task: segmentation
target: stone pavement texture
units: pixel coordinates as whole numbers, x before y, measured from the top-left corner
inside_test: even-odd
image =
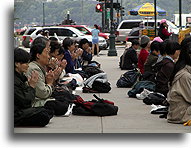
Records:
[[[121,74],[125,72],[119,69],[119,58],[122,54],[124,50],[124,46],[118,46],[117,49],[118,56],[110,57],[107,56],[108,51],[104,50],[100,52],[100,57],[95,56],[93,59],[101,63],[101,68],[107,73],[108,79],[111,84],[112,89],[109,93],[97,94],[99,97],[110,100],[115,102],[115,103],[119,108],[118,115],[114,116],[99,117],[95,116],[78,116],[72,115],[68,117],[53,117],[50,122],[46,127],[40,128],[33,127],[31,128],[14,128],[14,133],[191,133],[191,129],[190,126],[184,126],[181,124],[173,124],[167,123],[166,119],[162,119],[157,115],[150,114],[151,106],[143,104],[142,100],[138,100],[134,98],[128,98],[127,93],[130,88],[117,88],[116,83]],[[90,100],[94,98],[92,94],[82,93],[81,90],[76,90],[76,94],[79,94],[85,100]]]

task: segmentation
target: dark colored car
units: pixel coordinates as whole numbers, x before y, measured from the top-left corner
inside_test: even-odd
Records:
[[[139,31],[140,33],[140,28],[138,27],[134,28],[132,28],[132,29],[126,38],[126,42],[127,41],[131,42],[135,39],[139,40],[139,33],[140,35]]]

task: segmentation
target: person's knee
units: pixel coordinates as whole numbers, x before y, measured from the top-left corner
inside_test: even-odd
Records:
[[[39,127],[40,126],[44,127],[45,126],[49,123],[50,119],[49,114],[46,112],[41,112],[40,115],[40,119],[41,119],[39,123]]]

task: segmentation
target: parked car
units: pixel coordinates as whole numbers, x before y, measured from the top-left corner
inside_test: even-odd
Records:
[[[26,48],[30,48],[30,45],[32,41],[34,38],[35,37],[36,37],[36,32],[38,30],[42,29],[42,27],[30,27],[27,29],[26,30],[23,35],[22,38],[22,45]],[[35,36],[34,37],[31,37],[32,33],[34,35],[35,33]]]
[[[91,28],[86,25],[61,25],[59,26],[68,27],[72,27],[76,28],[86,35],[92,35],[91,30],[93,29]],[[111,34],[107,33],[100,32],[99,35],[101,37],[105,38],[107,43],[107,48],[109,45],[109,35]]]
[[[126,42],[127,41],[131,42],[135,39],[139,40],[140,30],[140,28],[138,27],[134,27],[136,28],[132,28],[132,29],[126,38]]]
[[[135,39],[139,40],[139,38],[141,35],[141,31],[146,28],[134,27],[136,28],[132,28],[130,32],[126,38],[126,42],[127,41],[131,42]],[[147,29],[154,29],[154,27],[152,27],[148,26]],[[157,33],[158,31],[159,27],[158,29],[157,27]]]
[[[131,28],[139,27],[139,26],[142,21],[143,25],[143,26],[154,27],[154,20],[147,20],[143,19],[145,20],[123,20],[119,25],[116,32],[116,41],[125,41],[127,36],[128,36],[130,32],[133,29]],[[169,27],[168,28],[169,32],[174,32],[174,34],[178,34],[179,30],[174,24],[167,20],[167,23]],[[157,27],[159,27],[160,23],[161,20],[157,20]]]
[[[85,38],[91,43],[92,41],[92,36],[86,35],[81,32],[77,29],[72,27],[64,27],[56,26],[53,26],[49,27],[44,27],[32,28],[34,29],[30,28],[30,30],[28,32],[31,30],[35,30],[29,35],[25,37],[30,39],[31,40],[26,40],[25,38],[25,42],[28,41],[28,43],[25,43],[30,46],[30,42],[35,39],[39,31],[40,32],[42,30],[48,30],[49,32],[49,37],[57,35],[56,36],[61,42],[67,37],[69,37],[74,40],[78,42],[82,39]],[[105,49],[107,45],[106,41],[103,37],[99,37],[99,44],[100,50]]]

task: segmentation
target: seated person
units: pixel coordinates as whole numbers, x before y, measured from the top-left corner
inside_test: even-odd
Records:
[[[151,72],[152,74],[153,70],[151,69],[153,69],[153,65],[157,62],[158,58],[158,57],[160,53],[161,44],[159,42],[155,41],[154,40],[151,44],[150,49],[150,53],[144,65],[144,73],[147,72]]]
[[[138,58],[138,67],[140,70],[141,74],[145,73],[144,72],[144,65],[149,54],[150,46],[150,38],[148,36],[144,35],[142,37],[141,35],[140,44],[140,45],[142,48],[140,51]]]
[[[58,67],[60,67],[62,72],[59,78],[62,78],[65,74],[65,68],[67,64],[66,60],[64,58],[63,60],[64,54],[64,50],[62,46],[57,42],[53,41],[51,41],[50,44],[50,51],[49,55],[50,53],[51,58],[49,62],[49,70],[51,69],[53,70]]]
[[[178,42],[168,40],[166,44],[165,49],[166,56],[163,57],[163,60],[157,63],[156,63],[154,67],[157,72],[156,77],[156,89],[155,91],[160,93],[164,95],[166,97],[169,90],[168,84],[173,72],[175,64],[175,61],[178,57],[180,53],[181,47]]]
[[[39,75],[37,83],[35,87],[35,91],[36,91],[35,95],[35,99],[32,103],[34,107],[44,106],[46,108],[53,110],[55,115],[64,115],[66,112],[68,108],[68,104],[67,103],[62,101],[56,100],[52,96],[52,95],[56,81],[59,77],[61,73],[61,69],[62,68],[58,67],[53,70],[49,70],[48,73],[46,70],[49,63],[50,57],[49,53],[50,51],[50,40],[44,37],[37,37],[32,43],[30,50],[31,59],[30,60],[29,67],[26,74],[27,76],[31,76],[33,70],[37,71]]]
[[[120,68],[123,70],[131,70],[137,67],[138,60],[136,51],[139,47],[139,41],[137,40],[133,40],[132,42],[132,46],[129,48],[125,49],[124,53],[123,54],[120,58]]]
[[[63,46],[65,51],[64,55],[64,59],[66,59],[67,63],[67,64],[65,69],[66,73],[77,73],[75,72],[75,68],[76,62],[78,57],[81,56],[82,52],[82,50],[78,49],[76,49],[75,44],[75,43],[72,39],[68,38],[65,38],[63,42]]]
[[[93,56],[92,55],[92,51],[90,47],[89,42],[88,40],[84,38],[85,39],[81,39],[79,43],[79,49],[80,47],[83,51],[83,52],[81,56],[81,64],[82,66],[87,65],[91,62]]]
[[[49,121],[53,114],[53,111],[52,113],[44,108],[38,107],[39,108],[34,108],[32,107],[32,103],[35,99],[35,87],[37,83],[38,79],[38,72],[34,71],[32,71],[31,76],[27,78],[23,73],[27,72],[30,57],[29,53],[24,50],[20,48],[15,48],[14,53],[14,126],[46,126],[49,122]]]
[[[175,65],[174,71],[171,78],[170,85],[169,94],[168,92],[167,100],[169,104],[169,108],[167,117],[167,121],[171,123],[184,123],[190,120],[191,120],[191,94],[190,90],[191,86],[191,37],[188,37],[183,40],[181,44],[182,50],[181,50],[179,58]]]

